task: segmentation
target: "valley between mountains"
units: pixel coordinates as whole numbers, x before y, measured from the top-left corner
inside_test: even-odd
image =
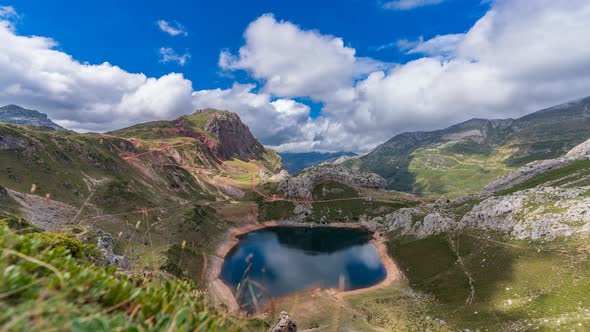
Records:
[[[8,330],[136,331],[207,330],[267,331],[279,318],[305,331],[586,331],[590,325],[590,97],[533,113],[518,119],[474,119],[437,131],[400,134],[364,155],[353,154],[289,155],[290,165],[300,171],[289,175],[278,153],[260,144],[237,114],[209,108],[173,120],[144,123],[106,133],[78,133],[60,128],[41,113],[12,105],[0,108],[0,258],[0,324]],[[346,227],[368,229],[388,270],[386,280],[372,287],[353,291],[315,288],[282,297],[248,315],[234,299],[235,291],[218,279],[223,259],[236,243],[236,236],[271,225]],[[283,274],[297,273],[287,260]]]

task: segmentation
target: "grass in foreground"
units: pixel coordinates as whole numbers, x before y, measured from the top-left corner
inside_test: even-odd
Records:
[[[0,257],[0,329],[15,331],[46,331],[50,330],[69,331],[171,331],[175,330],[208,331],[238,330],[242,328],[253,328],[257,323],[253,321],[241,321],[211,309],[204,294],[190,282],[178,280],[166,274],[145,272],[141,274],[129,274],[118,272],[113,268],[95,266],[99,252],[70,236],[42,232],[25,224],[15,217],[7,217],[0,222],[0,243],[2,250]]]

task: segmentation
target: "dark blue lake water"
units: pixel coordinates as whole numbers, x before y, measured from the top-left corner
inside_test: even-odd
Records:
[[[385,278],[386,272],[375,246],[370,243],[371,234],[365,230],[345,228],[315,227],[271,227],[249,233],[243,236],[238,244],[227,256],[221,271],[221,277],[233,290],[238,300],[247,309],[251,311],[255,297],[258,306],[270,297],[274,298],[317,287],[326,288],[341,288],[345,290],[352,290],[368,287],[378,283]]]

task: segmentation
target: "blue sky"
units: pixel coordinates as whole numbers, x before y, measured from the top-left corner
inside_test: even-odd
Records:
[[[473,0],[451,0],[435,6],[427,6],[405,11],[385,10],[380,1],[362,0],[308,0],[286,1],[259,0],[189,1],[120,1],[116,0],[94,1],[57,0],[53,1],[2,1],[4,5],[12,6],[22,15],[17,26],[19,33],[27,35],[41,35],[50,37],[59,42],[59,49],[71,55],[76,59],[93,63],[109,62],[131,72],[142,72],[149,76],[159,77],[172,71],[181,72],[192,81],[194,89],[207,89],[213,87],[230,87],[235,79],[221,74],[217,63],[222,49],[237,50],[243,43],[243,34],[248,24],[264,14],[271,13],[279,20],[287,20],[295,23],[305,30],[315,29],[342,38],[348,46],[355,48],[360,56],[367,56],[389,62],[406,62],[418,55],[406,55],[395,47],[377,50],[379,46],[392,43],[401,38],[415,40],[421,36],[426,39],[443,34],[465,32],[484,14],[489,6]],[[171,47],[180,54],[187,52],[192,56],[183,67],[173,63],[164,64],[158,61],[160,47]],[[155,23],[159,20],[177,22],[185,27],[188,36],[171,36],[161,31]],[[242,82],[251,81],[247,76],[233,73]]]
[[[318,0],[280,1],[269,0],[177,1],[0,1],[0,104],[16,103],[45,112],[62,126],[81,131],[106,131],[145,121],[174,118],[206,106],[236,111],[263,143],[283,151],[366,151],[401,132],[437,129],[474,117],[497,118],[514,117],[562,102],[590,95],[590,45],[586,42],[590,24],[590,3],[586,0],[555,1],[549,0]],[[158,22],[178,30],[176,34],[167,33]]]

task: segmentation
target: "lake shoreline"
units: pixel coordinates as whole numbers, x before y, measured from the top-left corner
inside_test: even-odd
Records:
[[[224,261],[229,253],[239,244],[240,237],[252,232],[271,227],[316,227],[339,228],[364,229],[372,233],[372,240],[369,242],[375,246],[386,272],[385,278],[375,285],[368,287],[354,290],[346,291],[333,288],[313,288],[275,299],[273,302],[279,302],[288,301],[291,297],[314,291],[324,291],[329,292],[338,298],[343,299],[348,296],[360,294],[389,286],[402,277],[402,274],[392,258],[388,255],[386,243],[387,239],[380,234],[376,229],[374,225],[364,222],[356,223],[336,223],[328,224],[306,223],[286,221],[270,221],[261,223],[244,225],[245,226],[230,228],[226,233],[225,238],[217,247],[213,255],[208,255],[206,260],[208,263],[206,268],[207,274],[207,287],[214,304],[227,308],[229,313],[243,316],[247,314],[240,307],[229,285],[221,279],[221,271]]]

